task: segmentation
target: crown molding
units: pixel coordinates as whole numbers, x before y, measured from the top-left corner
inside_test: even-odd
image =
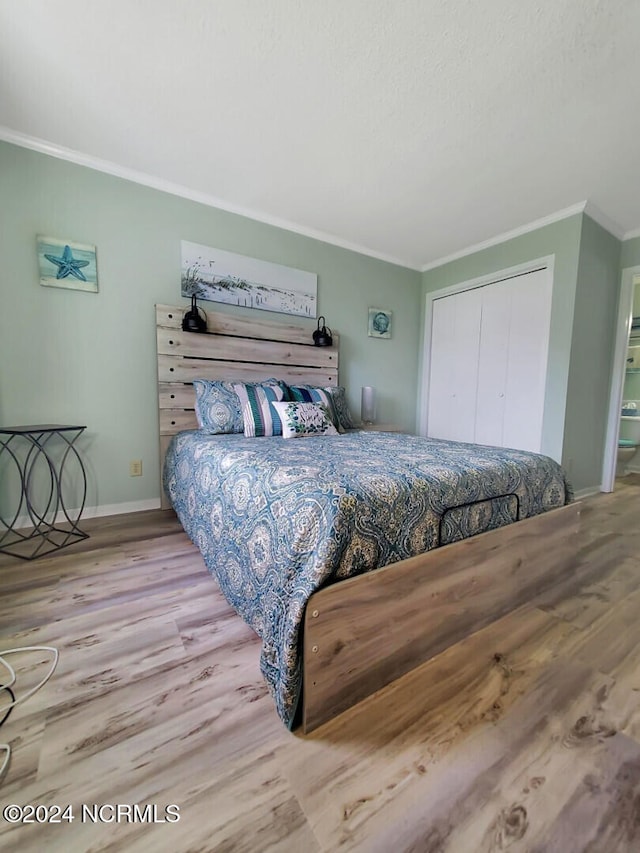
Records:
[[[387,263],[423,273],[458,259],[494,246],[579,213],[585,213],[609,232],[622,241],[640,237],[640,228],[627,232],[589,201],[584,201],[446,256],[442,257],[422,266],[342,239],[334,235],[310,228],[245,207],[233,204],[216,197],[113,162],[101,159],[0,125],[0,140],[59,159],[101,172],[169,194],[275,227]]]
[[[624,230],[620,225],[605,214],[592,202],[588,200],[584,212],[587,215],[607,231],[621,241],[624,239]]]
[[[575,215],[584,212],[588,202],[583,201],[557,212],[496,236],[480,243],[475,244],[452,254],[438,259],[423,266],[420,271],[424,272],[442,266],[447,263],[497,245],[545,226]]]
[[[0,140],[56,158],[111,175],[141,185],[272,226],[400,267],[421,271],[414,263],[344,240],[334,235],[310,228],[258,211],[233,204],[216,197],[110,161],[105,160],[41,139],[18,132],[0,124]]]

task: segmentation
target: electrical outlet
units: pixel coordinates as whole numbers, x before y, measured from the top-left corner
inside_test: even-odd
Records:
[[[131,478],[137,476],[142,476],[142,460],[131,460],[129,469]]]

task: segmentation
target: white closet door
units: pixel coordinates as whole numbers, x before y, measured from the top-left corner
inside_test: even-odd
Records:
[[[470,290],[433,302],[429,398],[428,435],[432,437],[474,442],[481,313],[481,295],[479,290]]]
[[[508,447],[539,452],[541,448],[552,291],[552,274],[547,268],[434,300],[433,304],[427,435],[432,437]]]
[[[476,414],[475,442],[481,444],[503,446],[503,432],[507,370],[509,351],[511,308],[512,303],[510,281],[506,280],[482,288],[482,307],[481,334],[478,365],[478,386]]]
[[[428,424],[427,435],[434,438],[449,438],[449,428],[452,420],[451,415],[452,402],[451,391],[454,368],[454,358],[456,349],[454,336],[455,322],[455,298],[449,297],[434,301],[432,309],[431,351],[429,382],[428,415]]]
[[[502,446],[537,452],[541,449],[551,309],[552,279],[550,271],[546,269],[510,279],[511,304],[510,331],[505,393],[505,404]]]

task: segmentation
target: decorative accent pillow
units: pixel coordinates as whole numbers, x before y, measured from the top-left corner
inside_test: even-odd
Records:
[[[335,435],[339,434],[332,422],[329,411],[323,403],[290,401],[273,403],[273,408],[277,411],[282,424],[282,434],[284,438],[293,438],[317,435]]]
[[[303,385],[298,386],[288,386],[289,396],[292,401],[321,403],[326,406],[331,420],[336,429],[340,430],[340,424],[337,412],[334,404],[334,400],[328,389],[313,386]]]
[[[344,430],[349,429],[354,429],[355,425],[347,404],[345,387],[340,386],[332,386],[324,389],[331,394],[339,424],[339,428]]]
[[[196,414],[199,425],[202,430],[212,434],[231,433],[242,433],[244,429],[243,419],[239,400],[231,382],[202,379],[193,379],[193,385],[196,396],[195,405]]]
[[[282,425],[280,417],[273,404],[284,400],[286,387],[281,384],[257,384],[237,383],[232,386],[239,400],[244,426],[244,433],[245,437],[282,435]]]

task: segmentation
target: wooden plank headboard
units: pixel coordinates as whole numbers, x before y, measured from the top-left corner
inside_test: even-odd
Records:
[[[275,377],[294,383],[332,386],[338,384],[339,336],[333,333],[333,347],[315,347],[312,340],[313,328],[287,323],[273,323],[206,310],[207,334],[182,332],[182,318],[189,305],[178,306],[156,305],[159,419],[160,433],[160,474],[170,438],[179,431],[198,427],[194,406],[193,378],[257,381]],[[166,509],[169,505],[161,487],[161,506]]]

